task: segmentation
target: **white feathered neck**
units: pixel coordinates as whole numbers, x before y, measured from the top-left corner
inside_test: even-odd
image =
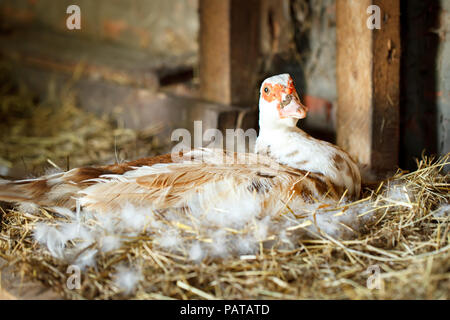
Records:
[[[289,90],[289,86],[293,86],[292,81],[289,75],[285,74],[266,79],[261,86],[260,94],[259,117],[260,132],[255,145],[255,153],[267,155],[283,165],[287,165],[293,168],[322,174],[328,177],[337,185],[348,189],[349,194],[358,195],[360,191],[360,186],[361,180],[359,170],[356,164],[345,151],[334,145],[325,141],[319,140],[312,137],[296,126],[298,119],[295,117],[282,118],[280,112],[285,92]],[[268,86],[272,91],[277,90],[278,98],[267,98],[267,94],[265,90]],[[295,90],[290,87],[290,91]]]

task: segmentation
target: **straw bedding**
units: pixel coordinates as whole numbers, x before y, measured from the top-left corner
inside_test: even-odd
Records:
[[[408,174],[401,172],[391,179],[382,183],[377,190],[366,190],[365,198],[357,202],[347,204],[339,209],[344,212],[354,207],[364,208],[362,215],[372,210],[376,218],[366,226],[365,232],[351,240],[339,240],[320,233],[309,239],[305,236],[289,249],[278,245],[264,246],[264,239],[257,253],[250,255],[231,256],[224,258],[206,258],[200,261],[192,261],[187,253],[166,250],[146,232],[122,240],[121,245],[113,250],[107,250],[96,256],[95,265],[86,267],[82,273],[81,289],[71,291],[65,284],[72,273],[67,273],[67,263],[53,257],[49,251],[35,241],[34,231],[38,223],[56,223],[62,216],[43,209],[31,213],[15,209],[3,210],[2,230],[0,234],[1,257],[7,260],[18,271],[51,287],[68,299],[103,299],[126,298],[149,299],[173,298],[182,299],[281,299],[326,298],[375,299],[379,298],[398,299],[448,299],[450,280],[449,189],[450,185],[449,176],[441,174],[442,168],[450,164],[450,154],[435,163],[426,158],[419,162],[417,171]],[[369,284],[375,271],[379,271],[380,279],[376,289]],[[193,237],[180,223],[179,237]],[[269,235],[273,239],[281,239],[275,234]]]

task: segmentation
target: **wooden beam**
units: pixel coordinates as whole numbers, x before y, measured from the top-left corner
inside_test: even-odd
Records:
[[[249,106],[255,105],[257,97],[254,90],[258,85],[258,67],[260,56],[260,15],[261,0],[200,0],[200,85],[203,99],[228,105]]]
[[[399,126],[400,68],[400,0],[337,0],[337,77],[338,99],[337,122],[337,142],[361,163],[380,173],[394,170],[398,163]],[[367,13],[369,5],[377,5],[381,10],[381,28],[372,30],[367,27],[367,21],[371,14]]]

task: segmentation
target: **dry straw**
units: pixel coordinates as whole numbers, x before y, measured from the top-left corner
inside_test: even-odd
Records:
[[[294,250],[261,247],[257,254],[223,259],[206,259],[199,263],[190,262],[183,253],[173,253],[162,250],[151,237],[144,234],[127,240],[119,250],[100,254],[95,268],[88,269],[82,274],[81,289],[69,290],[65,282],[70,275],[66,273],[67,265],[51,257],[49,253],[39,247],[31,236],[37,222],[50,222],[61,218],[41,208],[35,215],[12,209],[2,211],[3,218],[0,236],[0,256],[29,279],[35,279],[52,288],[67,299],[111,299],[124,298],[147,299],[392,299],[448,299],[450,291],[450,239],[449,226],[450,174],[443,174],[443,169],[450,164],[450,153],[436,161],[425,156],[418,164],[418,169],[410,173],[400,171],[392,178],[382,182],[374,191],[366,188],[364,199],[341,206],[343,212],[353,207],[368,208],[359,204],[370,201],[376,217],[360,236],[353,240],[341,241],[320,233],[316,239],[300,240]],[[127,294],[117,285],[114,274],[125,265],[132,265],[139,269],[142,276],[136,290]],[[186,232],[180,234],[184,237],[193,236]],[[359,214],[368,214],[366,209]]]
[[[0,62],[0,118],[2,122],[0,126],[0,175],[4,174],[1,168],[15,169],[21,173],[40,175],[44,167],[64,170],[70,168],[94,164],[103,164],[143,156],[154,155],[164,150],[166,142],[162,143],[156,135],[162,131],[162,125],[156,124],[142,130],[134,130],[121,126],[110,116],[99,117],[76,106],[76,95],[70,83],[57,90],[54,82],[50,82],[47,90],[46,99],[40,101],[23,86],[11,80],[11,66]]]

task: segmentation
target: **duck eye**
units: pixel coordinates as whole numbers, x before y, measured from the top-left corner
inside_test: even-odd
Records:
[[[269,90],[266,86],[264,89],[265,94],[266,93],[270,92],[269,91]]]

